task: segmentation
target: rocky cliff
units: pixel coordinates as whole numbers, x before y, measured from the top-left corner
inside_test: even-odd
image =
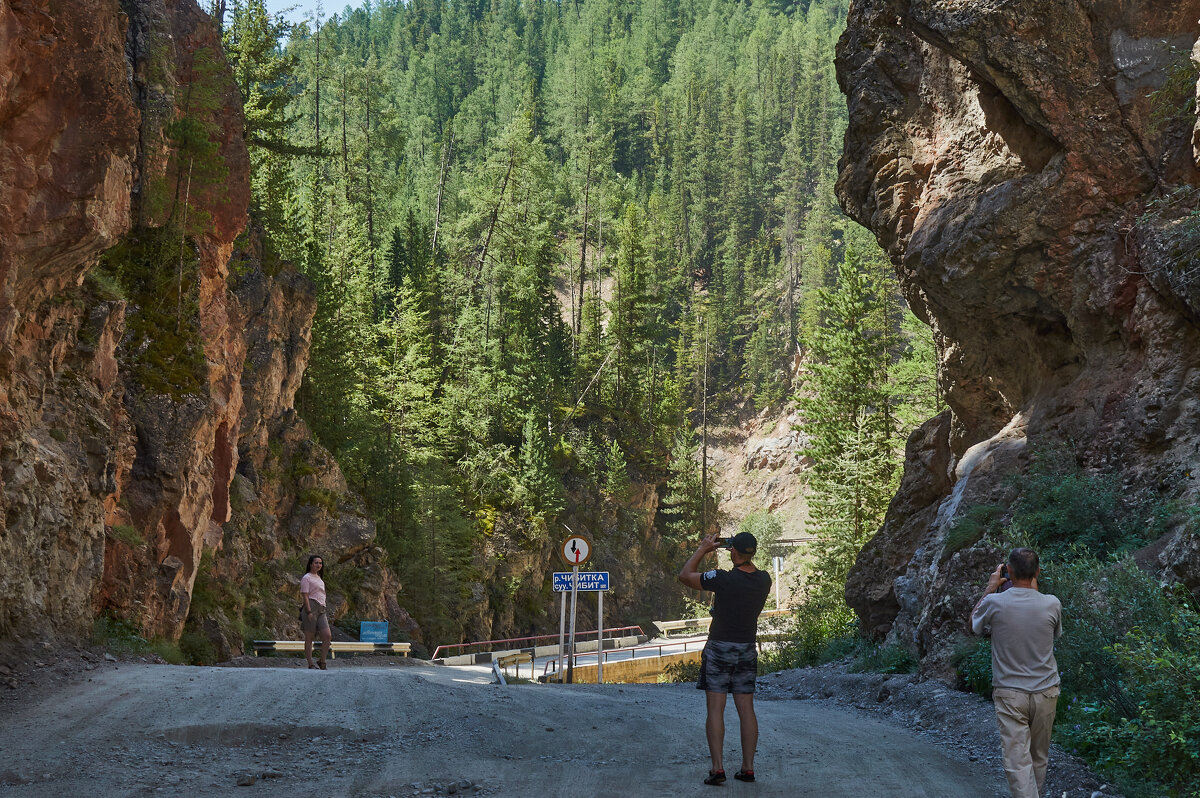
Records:
[[[1200,3],[1195,0],[1133,0],[967,3],[950,0],[857,0],[838,48],[837,75],[849,101],[849,122],[837,191],[847,212],[872,229],[891,257],[913,310],[932,325],[940,352],[939,379],[950,409],[910,437],[903,483],[877,536],[863,550],[847,587],[847,597],[869,631],[916,647],[934,671],[943,663],[995,552],[986,543],[951,552],[945,537],[961,509],[985,501],[1011,501],[1012,476],[1027,468],[1030,448],[1058,444],[1071,450],[1082,468],[1118,475],[1130,492],[1150,487],[1185,503],[1195,498],[1200,424],[1200,281],[1200,241],[1195,232],[1198,179],[1194,105],[1196,68],[1188,57],[1197,38]],[[1200,592],[1200,541],[1181,523],[1147,553],[1156,568]]]
[[[354,562],[362,574],[338,593],[342,605],[411,625],[396,604],[397,582],[384,568],[373,530],[331,457],[315,444],[291,406],[306,360],[315,300],[303,279],[281,268],[263,270],[258,237],[245,237],[231,265],[236,242],[246,226],[249,180],[240,103],[211,20],[190,0],[84,0],[68,3],[32,1],[0,4],[0,560],[0,638],[86,634],[98,612],[129,619],[146,635],[178,640],[189,618],[221,653],[236,653],[244,627],[285,632],[292,621],[300,557],[316,544],[334,561]],[[238,584],[255,576],[259,594],[281,596],[246,619],[212,586]],[[273,557],[276,569],[255,567]]]

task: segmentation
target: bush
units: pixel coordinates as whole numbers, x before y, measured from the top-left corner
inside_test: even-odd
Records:
[[[983,638],[971,638],[956,650],[952,660],[955,665],[960,687],[966,690],[989,698],[993,688],[992,681],[991,658],[992,649],[990,640]]]
[[[912,653],[902,646],[895,644],[876,644],[860,638],[852,655],[853,659],[848,671],[855,673],[869,672],[887,674],[915,673],[918,664]]]
[[[1175,508],[1152,490],[1127,491],[1117,475],[1090,472],[1079,467],[1072,453],[1062,447],[1035,451],[1031,467],[1021,483],[1021,494],[1014,511],[1013,526],[1028,531],[1033,546],[1046,558],[1063,557],[1069,547],[1076,546],[1099,557],[1133,550],[1165,533]]]
[[[759,658],[759,673],[767,673],[783,669],[818,665],[841,659],[855,651],[858,641],[856,616],[845,603],[832,596],[812,594],[785,620],[781,634],[784,639],[778,647],[764,650]]]
[[[199,629],[188,625],[181,636],[179,643],[179,649],[188,664],[195,665],[213,665],[218,659],[216,650],[209,638]]]
[[[131,548],[139,548],[145,545],[145,540],[135,527],[125,524],[119,524],[111,527],[111,532],[113,537]]]
[[[988,531],[996,526],[1004,511],[1002,507],[989,504],[971,505],[955,519],[947,535],[943,550],[942,558],[947,559],[953,554],[978,542]]]
[[[178,646],[161,639],[148,639],[142,636],[130,620],[116,618],[107,613],[98,617],[93,623],[92,642],[115,655],[138,656],[157,656],[172,664],[182,664],[185,660]]]
[[[1102,563],[1077,551],[1067,566],[1052,562],[1044,566],[1043,590],[1057,595],[1064,604],[1063,635],[1055,649],[1064,684],[1057,732],[1059,741],[1123,787],[1128,794],[1196,798],[1200,793],[1200,617],[1184,589],[1165,589],[1128,558]]]
[[[661,682],[684,683],[693,683],[698,681],[700,670],[700,664],[698,661],[694,662],[673,662],[664,669]]]

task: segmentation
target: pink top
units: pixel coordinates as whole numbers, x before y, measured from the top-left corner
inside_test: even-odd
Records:
[[[324,582],[320,577],[310,573],[306,573],[302,578],[300,584],[300,591],[302,595],[307,595],[311,601],[315,601],[324,607],[326,604],[326,594]]]

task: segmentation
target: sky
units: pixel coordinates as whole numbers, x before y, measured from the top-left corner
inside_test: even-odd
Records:
[[[294,7],[292,11],[287,14],[287,19],[294,22],[301,21],[306,13],[310,13],[315,9],[317,4],[316,0],[264,0],[264,4],[269,12],[273,14]],[[356,8],[361,5],[361,0],[324,0],[323,5],[325,18],[334,13],[339,13],[348,5]]]

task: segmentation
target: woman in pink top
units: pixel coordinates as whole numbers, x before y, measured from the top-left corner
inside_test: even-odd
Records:
[[[300,590],[302,598],[301,620],[305,638],[305,655],[309,669],[326,669],[326,658],[331,642],[331,634],[326,611],[326,593],[323,578],[323,558],[317,555],[310,555],[306,570],[300,581]],[[312,647],[315,634],[319,629],[321,633],[322,645],[318,664],[314,664],[312,657]]]

